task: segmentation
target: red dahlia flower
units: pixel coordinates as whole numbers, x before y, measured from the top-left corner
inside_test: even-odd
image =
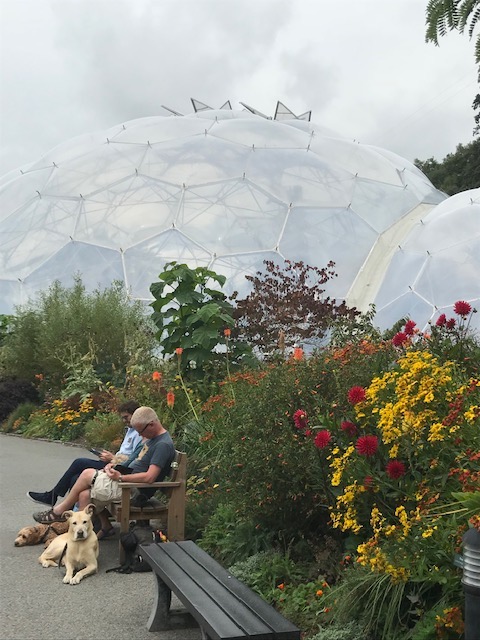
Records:
[[[439,317],[436,322],[436,326],[441,327],[445,325],[447,320],[446,321],[446,316],[443,312]]]
[[[406,342],[408,341],[408,335],[404,332],[398,332],[392,339],[392,341],[393,345],[397,347],[401,346]]]
[[[353,386],[348,392],[348,400],[350,404],[354,405],[359,403],[365,400],[366,395],[364,387],[358,386]]]
[[[327,447],[330,442],[331,438],[331,434],[329,430],[324,429],[324,430],[319,431],[316,435],[314,441],[315,446],[320,449]]]
[[[453,318],[451,318],[446,321],[446,325],[447,329],[452,329],[454,328],[456,324],[456,320]]]
[[[367,457],[372,456],[375,454],[378,448],[378,440],[377,436],[371,435],[366,435],[358,438],[356,445],[356,449],[359,454]]]
[[[356,435],[357,433],[357,428],[355,424],[349,421],[343,421],[341,424],[341,430],[348,434],[348,435],[352,437]]]
[[[471,305],[468,302],[464,301],[457,301],[454,305],[454,312],[458,315],[464,317],[468,316],[471,313],[472,309]]]
[[[408,320],[405,325],[404,329],[404,333],[408,336],[414,335],[414,331],[416,324],[413,320]]]
[[[386,465],[386,472],[389,477],[393,479],[397,479],[405,475],[406,470],[404,465],[401,461],[397,460],[390,460]]]
[[[293,418],[296,428],[300,430],[305,430],[308,426],[308,420],[306,412],[300,409],[293,414]]]

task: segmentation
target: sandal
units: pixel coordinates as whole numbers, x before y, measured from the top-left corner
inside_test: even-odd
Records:
[[[49,510],[33,514],[33,519],[38,522],[42,524],[50,524],[56,522],[65,522],[66,518],[62,515],[58,515],[54,513],[53,509],[49,509]]]
[[[97,533],[97,538],[98,540],[102,540],[112,536],[115,535],[115,531],[114,527],[111,527],[107,529],[101,528]]]

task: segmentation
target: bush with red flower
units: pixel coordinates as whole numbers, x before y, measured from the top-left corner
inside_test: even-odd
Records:
[[[430,584],[458,584],[458,570],[451,564],[459,529],[455,519],[442,517],[442,507],[452,501],[451,492],[469,491],[479,483],[472,451],[478,451],[478,431],[480,423],[480,381],[471,378],[454,362],[442,362],[428,351],[411,347],[399,358],[394,368],[375,378],[365,390],[364,400],[353,404],[353,421],[343,420],[330,461],[330,477],[332,485],[340,492],[331,511],[332,524],[357,540],[357,563],[374,572],[388,575],[393,582],[426,581]],[[356,424],[359,436],[352,438],[345,427],[345,423]]]

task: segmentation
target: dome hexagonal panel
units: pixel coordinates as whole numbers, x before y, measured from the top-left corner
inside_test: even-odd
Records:
[[[0,181],[0,313],[10,313],[39,289],[46,289],[55,278],[68,285],[76,273],[81,275],[88,289],[104,286],[119,278],[125,282],[126,291],[134,298],[150,300],[149,287],[170,260],[185,261],[193,268],[203,264],[227,276],[226,291],[248,291],[245,275],[262,271],[265,258],[281,264],[287,258],[321,268],[334,259],[339,277],[328,283],[328,294],[365,308],[376,298],[383,312],[390,307],[399,313],[409,295],[400,278],[390,274],[390,260],[403,275],[402,256],[395,251],[444,197],[413,164],[388,151],[346,140],[309,120],[309,111],[297,117],[284,105],[277,109],[278,120],[269,119],[250,107],[243,111],[228,108],[214,109],[195,101],[196,114],[155,116],[124,123],[62,143],[20,173],[11,172]],[[433,298],[432,290],[439,287],[439,270],[413,261],[426,277],[415,284],[418,300]],[[398,290],[382,285],[385,271]],[[469,269],[466,259],[455,273]],[[452,254],[454,242],[445,249]]]

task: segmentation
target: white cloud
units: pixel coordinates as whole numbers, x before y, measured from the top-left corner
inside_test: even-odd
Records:
[[[108,127],[135,118],[163,113],[162,103],[181,112],[191,112],[190,96],[216,107],[229,98],[235,108],[242,101],[272,116],[278,98],[295,112],[313,111],[312,120],[345,136],[384,147],[410,158],[443,157],[461,143],[470,141],[474,122],[471,103],[478,90],[472,44],[467,37],[450,32],[437,48],[424,42],[424,19],[426,0],[414,0],[395,3],[378,0],[347,0],[337,4],[322,0],[165,0],[81,0],[1,0],[1,139],[0,174],[36,159],[52,147],[76,135]]]

